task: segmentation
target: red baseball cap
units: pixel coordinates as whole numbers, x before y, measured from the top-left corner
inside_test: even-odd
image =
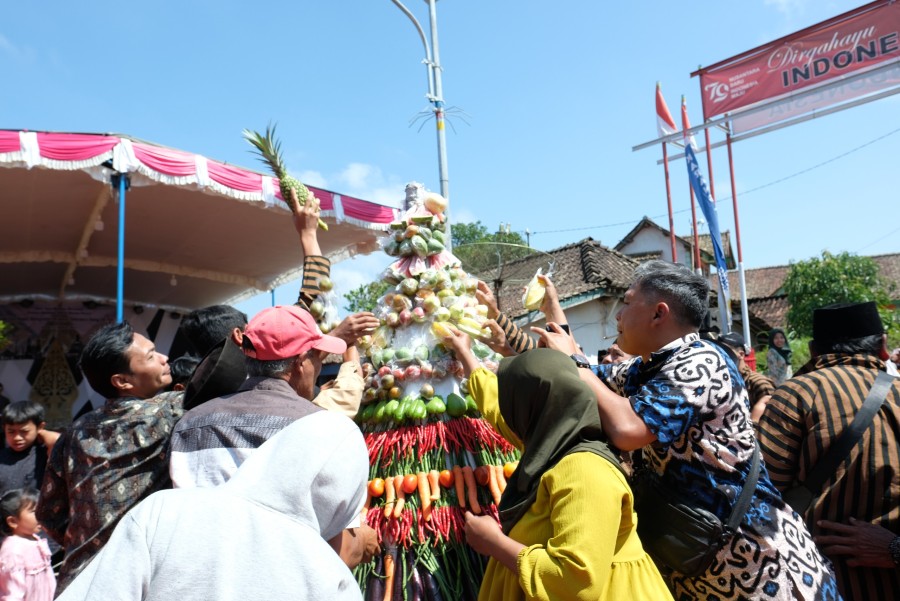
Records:
[[[328,353],[341,354],[345,352],[347,346],[345,341],[336,337],[322,334],[308,311],[296,305],[271,307],[261,311],[250,320],[243,335],[251,344],[252,348],[243,347],[244,353],[249,357],[265,361],[280,360],[300,355],[313,348]]]

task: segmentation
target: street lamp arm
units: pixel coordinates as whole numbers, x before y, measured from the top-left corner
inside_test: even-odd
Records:
[[[399,0],[391,0],[411,21],[415,27],[423,44],[426,56],[427,63],[431,64],[431,52],[423,29],[414,15]]]

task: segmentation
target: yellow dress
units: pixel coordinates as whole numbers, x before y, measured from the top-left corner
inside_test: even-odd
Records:
[[[479,594],[479,601],[510,601],[527,599],[562,601],[570,599],[599,600],[672,600],[671,595],[653,561],[645,552],[637,535],[632,493],[622,473],[606,459],[588,451],[568,455],[543,475],[535,502],[508,534],[526,547],[517,555],[518,576],[494,559],[490,559]],[[469,388],[483,415],[513,444],[522,450],[522,443],[508,428],[499,411],[496,376],[488,370],[478,369],[470,377]]]

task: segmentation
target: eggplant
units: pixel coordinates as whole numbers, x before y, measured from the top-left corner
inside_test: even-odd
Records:
[[[407,585],[407,597],[408,601],[424,601],[424,593],[421,580],[419,573],[416,569],[416,559],[413,553],[409,553],[407,560],[408,566],[407,572],[408,576]]]
[[[379,573],[383,573],[383,558],[379,554],[376,559],[375,568],[369,577],[366,586],[365,601],[382,601],[384,597],[384,592],[385,584],[383,576],[379,576]]]
[[[421,582],[424,594],[423,597],[426,601],[443,601],[443,597],[440,592],[436,578],[424,566],[420,566],[418,574]]]

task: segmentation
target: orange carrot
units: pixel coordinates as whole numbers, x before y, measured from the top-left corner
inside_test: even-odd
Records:
[[[436,470],[432,470],[428,473],[428,477],[430,492],[430,498],[432,501],[436,501],[440,499],[440,495],[439,472]]]
[[[499,488],[501,495],[505,490],[507,486],[507,480],[505,476],[503,466],[496,466],[496,472],[497,480]]]
[[[476,514],[481,514],[482,512],[480,505],[477,498],[477,486],[473,470],[470,466],[464,466],[461,468],[467,490],[468,496],[467,498],[471,511]]]
[[[385,582],[385,588],[383,601],[391,601],[393,594],[395,571],[394,559],[390,552],[386,552],[384,558]]]
[[[384,508],[384,517],[387,518],[391,517],[395,502],[395,498],[394,477],[388,477],[383,480],[385,480],[385,490],[386,494]]]
[[[458,499],[458,503],[461,508],[465,508],[466,505],[465,500],[465,492],[463,474],[460,466],[453,466],[454,482],[456,495]]]
[[[432,505],[427,474],[424,472],[417,472],[418,484],[418,490],[422,513],[425,521],[430,521],[431,511]]]
[[[396,492],[396,500],[393,513],[393,518],[398,519],[401,517],[403,508],[405,504],[405,493],[403,489],[404,476],[399,476],[394,479],[394,481]]]
[[[492,465],[488,465],[489,479],[488,484],[493,500],[496,505],[499,505],[501,496],[496,471],[496,466]]]

